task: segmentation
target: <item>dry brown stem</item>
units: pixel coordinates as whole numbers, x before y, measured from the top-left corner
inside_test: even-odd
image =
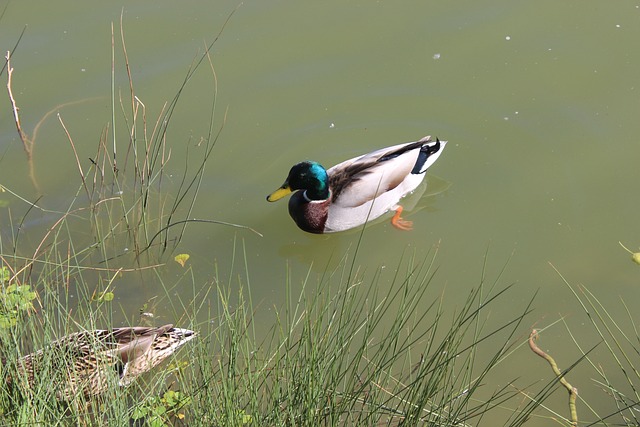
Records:
[[[12,90],[12,78],[14,70],[11,65],[11,52],[8,50],[5,57],[7,66],[7,88],[10,101],[11,102],[14,121],[26,155],[29,168],[29,176],[32,183],[37,192],[40,193],[40,189],[35,176],[33,160],[33,142],[23,130],[21,125],[19,113],[19,108],[16,103]]]

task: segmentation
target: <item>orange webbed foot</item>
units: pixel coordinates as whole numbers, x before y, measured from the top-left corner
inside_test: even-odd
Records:
[[[405,220],[401,218],[401,214],[403,210],[402,206],[397,206],[396,211],[394,215],[391,220],[392,225],[400,230],[409,231],[413,229],[413,222],[409,220]]]

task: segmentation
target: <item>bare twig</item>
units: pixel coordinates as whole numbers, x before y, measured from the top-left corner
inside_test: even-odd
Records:
[[[261,237],[264,235],[254,229],[250,227],[238,224],[215,220],[192,218],[194,219],[187,219],[178,221],[168,224],[157,232],[154,236],[150,237],[148,245],[139,253],[141,254],[150,249],[152,245],[154,240],[161,234],[170,228],[174,226],[183,224],[188,223],[206,223],[223,225],[243,229],[248,230],[252,232]]]
[[[11,52],[7,51],[5,58],[6,59],[7,79],[7,87],[8,93],[12,107],[13,116],[17,131],[22,142],[24,150],[26,154],[29,167],[29,176],[37,192],[40,193],[39,186],[35,177],[33,162],[33,142],[23,130],[21,124],[19,114],[19,108],[16,103],[12,90],[12,77],[14,69],[11,65]]]
[[[578,419],[576,405],[577,394],[578,394],[577,388],[571,386],[565,378],[561,371],[559,369],[554,359],[549,355],[540,349],[535,343],[538,336],[538,330],[533,329],[529,337],[529,346],[533,352],[546,360],[550,365],[554,373],[559,379],[560,383],[566,388],[569,394],[569,404],[571,416],[571,427],[577,427],[578,423]]]
[[[113,161],[113,170],[116,175],[118,170],[116,158],[117,158],[116,136],[116,132],[115,111],[115,48],[114,31],[113,22],[111,25],[111,48],[112,60],[111,62],[112,66],[111,73],[111,84],[112,118]]]
[[[7,62],[7,88],[12,107],[12,109],[17,130],[23,144],[23,147],[27,156],[28,160],[31,160],[32,154],[32,143],[26,134],[23,130],[21,126],[19,114],[19,108],[17,107],[15,99],[13,95],[12,88],[12,77],[14,69],[11,65],[11,56],[10,51],[7,51],[5,58]]]
[[[77,166],[80,174],[81,180],[89,201],[91,200],[91,196],[87,186],[85,177],[80,160],[79,160],[76,148],[72,138],[65,125],[59,113],[58,113],[57,117],[64,130],[67,137],[71,145],[76,161]]]

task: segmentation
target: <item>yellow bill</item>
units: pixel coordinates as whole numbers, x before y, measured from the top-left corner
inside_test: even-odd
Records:
[[[292,191],[288,184],[286,184],[281,187],[269,195],[267,197],[267,201],[272,202],[276,201],[290,194]]]

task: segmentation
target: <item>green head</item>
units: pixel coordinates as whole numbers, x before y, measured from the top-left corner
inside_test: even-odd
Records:
[[[292,167],[287,178],[282,186],[267,197],[267,201],[276,201],[290,193],[297,190],[304,190],[307,198],[311,200],[326,200],[329,196],[329,181],[327,173],[324,167],[316,162],[307,161],[296,164]]]

